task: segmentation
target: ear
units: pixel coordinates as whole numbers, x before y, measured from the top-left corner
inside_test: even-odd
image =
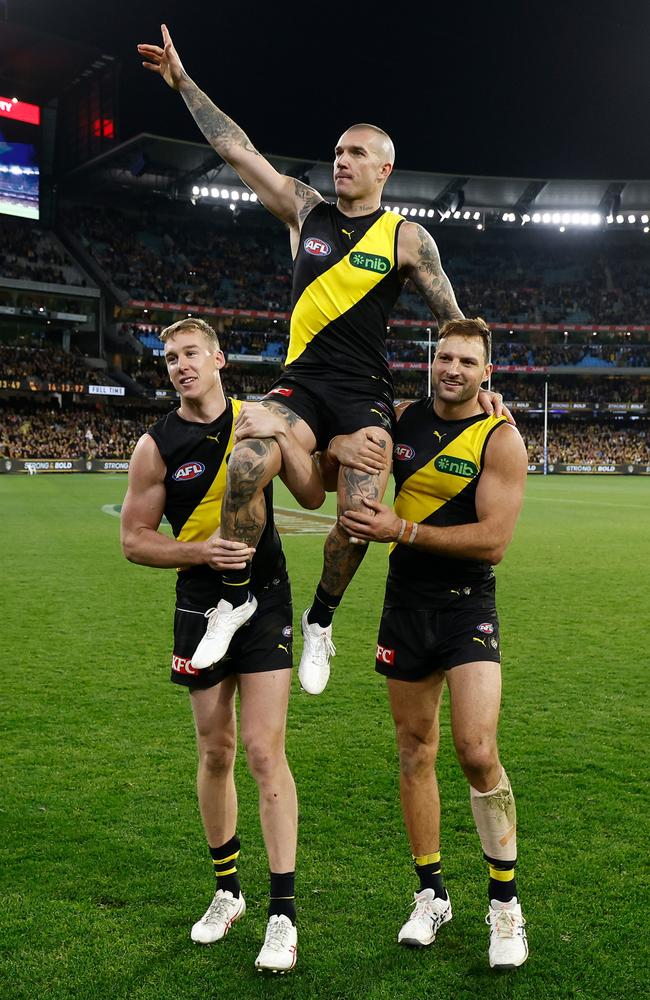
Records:
[[[487,381],[491,376],[493,372],[494,367],[491,363],[486,365],[484,370],[484,374],[482,378],[481,383],[482,384]]]
[[[219,370],[225,367],[226,363],[226,359],[224,354],[222,350],[214,351],[215,367]]]
[[[381,167],[379,173],[379,178],[384,184],[388,179],[393,170],[393,165],[386,161]]]

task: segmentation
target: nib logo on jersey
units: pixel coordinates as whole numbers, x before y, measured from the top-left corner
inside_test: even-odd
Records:
[[[172,477],[175,482],[184,482],[192,480],[202,475],[205,471],[205,465],[201,462],[196,461],[185,463],[175,471]]]

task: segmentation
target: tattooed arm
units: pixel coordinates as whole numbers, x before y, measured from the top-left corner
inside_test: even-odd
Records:
[[[448,319],[464,318],[458,305],[449,278],[443,270],[437,246],[430,233],[419,224],[405,222],[400,227],[398,239],[398,257],[400,268],[405,276],[411,279],[421,296],[430,308],[440,325]]]
[[[312,187],[280,173],[260,154],[242,129],[207,97],[187,74],[174,47],[167,26],[162,24],[163,47],[147,44],[138,44],[138,52],[145,59],[143,67],[158,74],[173,89],[180,93],[202,133],[215,150],[237,173],[243,182],[255,192],[264,206],[294,231],[299,232],[303,220],[315,205],[323,199]]]

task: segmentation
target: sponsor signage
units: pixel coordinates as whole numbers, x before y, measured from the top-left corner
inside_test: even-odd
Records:
[[[15,98],[0,97],[0,117],[8,118],[34,125],[40,125],[40,108],[39,106],[20,101]]]

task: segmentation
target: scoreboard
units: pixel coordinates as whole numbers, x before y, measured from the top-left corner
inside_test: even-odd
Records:
[[[39,106],[21,101],[14,97],[0,97],[0,213],[33,219],[39,219],[40,153],[40,130],[41,116]]]

